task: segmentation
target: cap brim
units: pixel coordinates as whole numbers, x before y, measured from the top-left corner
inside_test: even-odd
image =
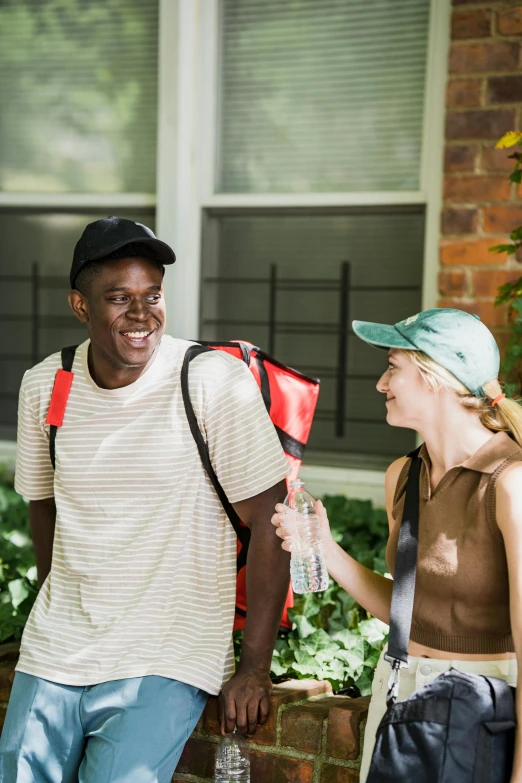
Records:
[[[373,346],[382,349],[386,349],[393,348],[411,350],[417,350],[416,346],[408,340],[392,325],[361,321],[352,321],[352,327],[354,332],[360,339]]]
[[[164,265],[172,264],[177,260],[173,250],[164,242],[156,238],[141,238],[127,239],[119,242],[109,247],[105,247],[98,253],[89,256],[89,261],[93,261],[101,259],[122,248],[130,244],[145,244],[153,247],[159,261]]]

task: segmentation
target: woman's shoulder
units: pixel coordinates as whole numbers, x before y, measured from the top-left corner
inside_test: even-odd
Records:
[[[405,456],[399,458],[392,462],[386,471],[385,478],[385,492],[386,508],[390,525],[391,526],[393,518],[393,509],[395,505],[398,492],[400,492],[400,482],[403,475],[407,475],[406,468],[410,461],[409,457]]]
[[[522,450],[517,454],[512,457],[500,473],[496,482],[496,489],[509,494],[517,493],[522,495]]]

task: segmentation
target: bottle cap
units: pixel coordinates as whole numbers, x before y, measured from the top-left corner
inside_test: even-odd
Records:
[[[304,482],[299,479],[295,479],[297,480],[290,481],[289,484],[290,489],[295,489],[299,488],[304,487]]]

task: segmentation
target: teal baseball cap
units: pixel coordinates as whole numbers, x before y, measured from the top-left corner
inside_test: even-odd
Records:
[[[447,308],[437,308],[421,312],[393,325],[353,320],[352,325],[355,335],[376,348],[387,349],[391,348],[423,352],[451,373],[476,396],[483,398],[487,396],[482,388],[484,384],[498,377],[500,358],[498,346],[491,331],[480,321],[480,317],[457,309]]]

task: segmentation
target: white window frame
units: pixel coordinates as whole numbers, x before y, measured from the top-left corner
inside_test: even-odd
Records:
[[[175,247],[179,261],[166,281],[166,293],[170,314],[168,324],[169,331],[180,337],[197,338],[199,330],[199,312],[201,265],[201,222],[203,210],[222,208],[313,208],[406,205],[424,205],[426,210],[422,299],[422,308],[435,307],[437,299],[438,250],[442,196],[445,91],[450,30],[451,0],[431,0],[420,179],[420,190],[405,191],[287,194],[219,194],[215,192],[217,142],[219,20],[220,0],[177,0],[177,71],[176,122],[167,116],[166,104],[161,100],[158,165],[158,194],[156,224],[159,235]],[[160,47],[160,84],[171,84],[174,69],[172,39],[165,32]],[[165,14],[174,15],[173,0],[162,0],[162,26],[165,30]],[[163,162],[173,157],[173,150],[166,149],[171,138],[176,138],[176,163],[167,169]],[[167,101],[173,101],[173,92],[166,96],[160,92]]]

